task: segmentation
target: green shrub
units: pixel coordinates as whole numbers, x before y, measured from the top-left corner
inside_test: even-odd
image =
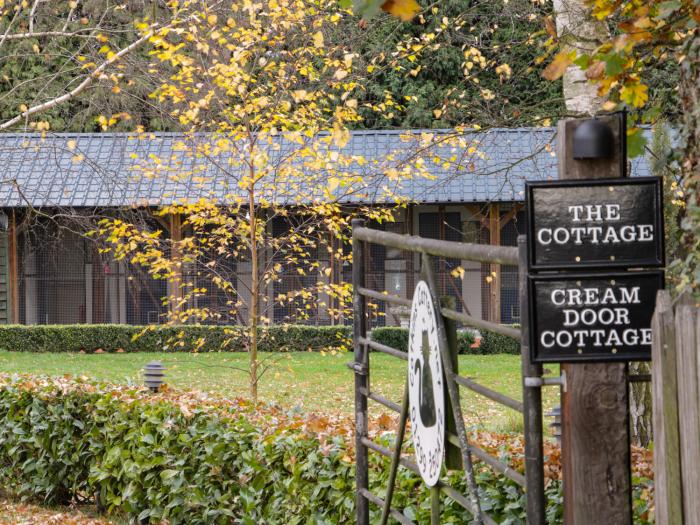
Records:
[[[31,376],[1,376],[0,381],[0,486],[9,492],[49,504],[96,503],[105,514],[124,513],[131,522],[185,524],[342,524],[354,522],[354,472],[350,433],[344,433],[317,418],[312,425],[300,415],[219,399],[200,399],[189,393],[166,392],[156,396],[132,388]],[[475,468],[482,506],[498,523],[525,524],[525,497],[516,484],[477,461]],[[418,524],[430,522],[429,492],[408,469],[398,469],[394,503]],[[370,452],[370,490],[379,496],[385,494],[390,459]],[[651,480],[634,478],[635,523],[648,524]],[[561,484],[553,480],[546,489],[548,523],[559,524],[562,519]],[[452,499],[443,498],[441,523],[470,523],[469,515]],[[448,473],[449,484],[467,494],[463,472]],[[372,504],[370,522],[378,523],[380,510]],[[385,446],[392,446],[392,435],[379,438]]]
[[[408,348],[408,329],[400,327],[379,327],[372,329],[371,334],[372,340],[384,345],[406,352]]]
[[[0,326],[0,349],[24,352],[94,352],[100,350],[108,352],[175,351],[242,351],[247,350],[245,328],[238,326],[167,325],[140,326],[105,324],[101,325],[16,325]],[[283,325],[259,328],[259,351],[316,351],[331,348],[348,347],[352,328],[345,326],[320,326]]]
[[[481,342],[478,351],[479,354],[511,354],[518,355],[521,353],[520,348],[520,341],[508,336],[503,335],[495,332],[485,330],[481,330]]]
[[[380,327],[372,329],[371,333],[372,339],[377,342],[405,352],[408,348],[408,329],[399,327]],[[457,342],[460,353],[472,353],[475,351],[470,348],[475,340],[473,333],[467,330],[459,330],[457,333]]]

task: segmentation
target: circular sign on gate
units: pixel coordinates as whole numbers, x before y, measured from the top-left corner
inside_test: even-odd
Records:
[[[409,410],[416,461],[423,479],[428,486],[434,486],[439,479],[445,448],[445,399],[443,373],[440,348],[442,344],[438,327],[437,313],[431,292],[426,282],[420,280],[415,289],[411,309],[408,354]]]

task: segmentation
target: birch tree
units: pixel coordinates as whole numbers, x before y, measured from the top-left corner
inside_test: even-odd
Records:
[[[142,26],[160,66],[162,83],[152,96],[160,104],[167,106],[185,134],[172,159],[140,159],[140,177],[168,177],[188,183],[191,196],[161,207],[157,215],[165,219],[174,216],[181,220],[181,234],[169,238],[160,230],[144,230],[119,219],[104,220],[98,233],[111,244],[114,255],[145,267],[154,276],[170,280],[173,322],[241,322],[246,326],[250,396],[257,401],[259,379],[268,368],[258,351],[259,327],[272,321],[273,306],[284,307],[297,322],[320,307],[333,316],[339,315],[351,294],[349,283],[329,282],[330,266],[349,262],[349,253],[342,248],[351,217],[358,214],[379,221],[392,220],[390,207],[346,206],[347,201],[394,201],[399,180],[427,172],[426,162],[420,153],[393,164],[391,155],[370,165],[362,155],[344,149],[350,138],[349,126],[359,121],[356,93],[362,80],[353,72],[354,51],[330,42],[327,36],[348,13],[322,0],[265,0],[219,3],[197,1],[180,3],[170,28],[154,31]],[[270,288],[291,272],[303,282],[271,297]],[[222,299],[217,307],[200,301],[215,290]],[[376,111],[390,111],[394,104],[389,96]]]

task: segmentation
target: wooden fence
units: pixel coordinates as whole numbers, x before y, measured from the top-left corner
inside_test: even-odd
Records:
[[[652,325],[652,373],[656,520],[657,525],[700,524],[700,355],[700,309],[687,294],[672,302],[668,292],[660,290]]]

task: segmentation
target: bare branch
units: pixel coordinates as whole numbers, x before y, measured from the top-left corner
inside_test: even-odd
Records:
[[[87,78],[71,91],[44,103],[32,107],[0,125],[0,130],[8,129],[24,119],[52,108],[73,98],[82,92],[94,83],[107,68],[149,40],[154,35],[154,31],[150,31],[140,38],[118,52],[95,69]]]

